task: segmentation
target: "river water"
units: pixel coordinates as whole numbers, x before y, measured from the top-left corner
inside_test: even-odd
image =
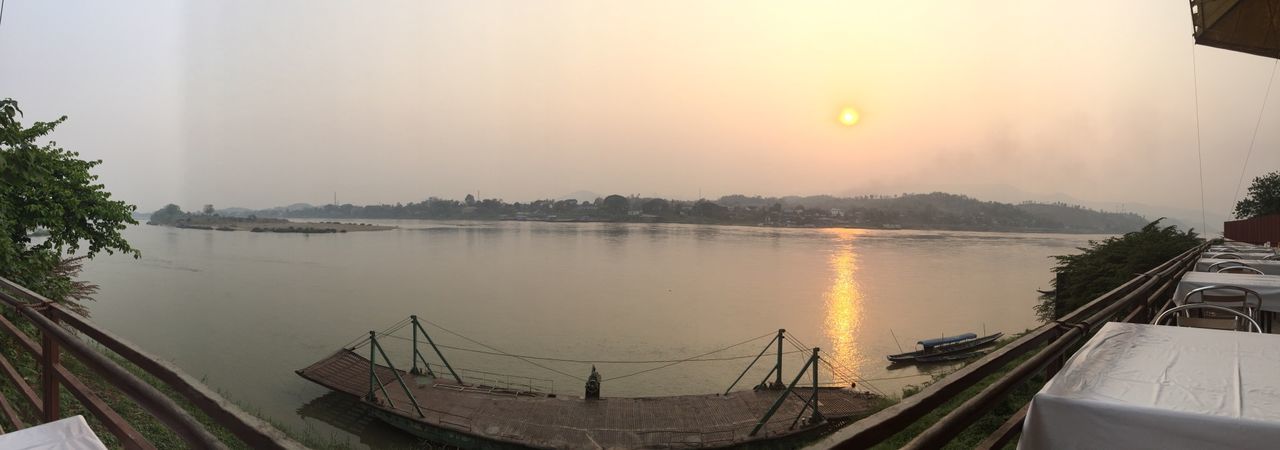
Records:
[[[141,225],[128,228],[124,236],[144,253],[141,259],[106,255],[87,264],[83,277],[102,286],[91,309],[94,321],[217,388],[232,400],[291,428],[361,446],[400,446],[414,442],[378,422],[351,416],[348,403],[293,373],[361,336],[417,313],[438,344],[481,350],[479,342],[507,353],[588,361],[678,360],[760,337],[710,357],[756,356],[779,327],[804,345],[821,347],[844,373],[820,370],[823,381],[843,382],[852,375],[864,380],[857,387],[899,395],[903,386],[929,379],[927,373],[952,371],[955,366],[890,368],[883,356],[913,347],[916,340],[960,333],[1016,333],[1035,326],[1036,288],[1049,288],[1051,255],[1067,254],[1101,236],[897,230],[792,229],[664,224],[376,221],[400,227],[390,231],[313,235],[189,230]],[[599,363],[605,396],[638,396],[722,392],[750,362],[750,358],[678,364],[646,372],[664,364]],[[517,359],[446,349],[444,355],[454,367],[541,379],[528,382],[567,395],[580,395],[590,363],[536,361],[547,369]],[[410,364],[409,343],[385,337],[382,342],[399,367]],[[750,370],[739,390],[759,382],[773,365],[768,357]],[[806,355],[795,351],[784,358],[785,378],[792,378]]]

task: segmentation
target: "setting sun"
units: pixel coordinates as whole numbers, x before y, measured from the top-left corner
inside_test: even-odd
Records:
[[[860,117],[859,113],[851,107],[846,107],[840,112],[839,120],[843,125],[848,126],[853,126],[859,121]]]

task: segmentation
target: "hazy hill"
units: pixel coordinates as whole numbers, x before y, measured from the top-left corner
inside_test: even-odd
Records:
[[[783,208],[802,207],[824,209],[838,209],[864,224],[875,225],[893,224],[908,227],[926,228],[933,227],[971,229],[1067,231],[1075,232],[1120,233],[1137,230],[1150,221],[1136,214],[1104,212],[1061,203],[1033,203],[1013,204],[978,200],[967,196],[937,192],[926,194],[907,194],[896,196],[883,196],[837,197],[826,195],[799,197],[751,197],[736,195],[722,197],[716,202],[725,206],[759,207],[767,208],[779,203]]]
[[[387,219],[545,220],[556,221],[660,222],[778,226],[789,227],[840,227],[946,229],[958,230],[1096,233],[1115,234],[1138,230],[1150,221],[1136,214],[1105,212],[1062,203],[1029,203],[1015,204],[978,200],[967,196],[937,192],[926,194],[908,194],[893,196],[836,197],[827,195],[800,197],[769,197],[730,195],[714,201],[689,201],[632,196],[610,195],[586,202],[575,199],[507,203],[498,199],[449,200],[432,197],[420,202],[374,205],[293,205],[254,211],[237,210],[218,210],[222,215],[268,218]]]

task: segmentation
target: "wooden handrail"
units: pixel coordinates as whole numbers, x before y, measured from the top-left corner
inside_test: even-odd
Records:
[[[908,446],[916,448],[940,448],[988,411],[1014,387],[1064,357],[1073,344],[1086,338],[1104,323],[1130,308],[1150,308],[1171,283],[1192,267],[1198,256],[1209,244],[1204,243],[1185,252],[1136,277],[1069,313],[1059,320],[1045,324],[927,387],[920,392],[896,404],[838,430],[813,444],[817,448],[870,448],[898,433],[947,401],[1018,358],[1034,351],[1035,355],[998,379],[977,395],[969,399],[916,437]]]
[[[179,369],[143,351],[76,314],[10,280],[0,278],[0,305],[16,310],[39,330],[55,352],[60,347],[99,375],[105,381],[123,393],[194,448],[225,448],[224,444],[188,412],[154,387],[138,378],[93,348],[62,325],[58,321],[117,354],[178,393],[222,427],[252,448],[291,449],[303,447],[264,421],[247,413]],[[0,316],[0,329],[12,336],[22,349],[44,361],[42,375],[52,380],[53,390],[47,390],[38,396],[25,381],[12,379],[16,372],[8,362],[0,358],[0,368],[10,380],[41,416],[49,416],[44,396],[57,396],[57,385],[63,385],[128,448],[154,448],[117,413],[57,361],[61,358],[48,355],[44,345],[37,344],[12,323]],[[0,407],[9,416],[9,408]],[[50,386],[47,380],[42,386]]]

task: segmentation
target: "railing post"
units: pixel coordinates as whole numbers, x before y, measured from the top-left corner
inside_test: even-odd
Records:
[[[812,400],[813,414],[811,417],[811,423],[817,423],[823,419],[823,417],[819,410],[818,406],[819,376],[818,372],[819,368],[820,357],[819,353],[820,349],[815,347],[811,358],[813,369],[813,387]]]
[[[420,417],[425,417],[415,397],[406,384],[395,367],[393,362],[377,342],[376,339],[371,340],[371,345],[382,357],[387,364],[387,368],[389,369],[404,392],[409,399]],[[391,401],[390,395],[386,391],[384,386],[382,388],[384,396],[386,396],[389,404],[394,408],[394,404]]]
[[[369,374],[369,389],[366,399],[376,403],[377,399],[375,393],[377,386],[375,380],[377,379],[375,371],[376,365],[376,331],[369,331],[370,337],[370,355],[369,359],[370,363]]]
[[[463,382],[458,374],[454,370],[426,331],[418,324],[416,316],[411,316],[413,319],[413,326],[416,330],[420,330],[427,341],[458,384],[463,384]]]
[[[422,357],[418,349],[418,320],[416,315],[411,315],[412,328],[412,366],[409,373],[415,375],[422,374],[418,366],[418,362]],[[428,372],[430,372],[430,365],[425,363],[425,359],[422,359]]]
[[[728,395],[733,388],[745,375],[763,355],[763,354],[767,352],[772,344],[772,340],[764,346],[761,351],[744,370],[739,376],[725,391],[724,395]],[[772,372],[769,372],[764,379],[761,384],[767,383],[768,378],[772,376]]]
[[[777,356],[776,369],[775,388],[780,388],[783,386],[782,377],[783,349],[783,344],[785,329],[779,329],[777,337]]]
[[[41,391],[43,403],[43,421],[52,422],[60,419],[60,389],[56,373],[60,358],[60,349],[57,341],[48,330],[42,330],[41,379]],[[46,308],[42,314],[48,317],[50,321],[57,323],[58,319],[52,308]]]
[[[802,378],[811,365],[817,363],[812,357],[805,366],[798,372],[796,376],[790,384],[784,386],[784,390],[773,404],[759,420],[756,425],[748,435],[754,437],[765,425],[772,416],[779,408],[783,403],[788,395],[792,395],[794,388]]]

